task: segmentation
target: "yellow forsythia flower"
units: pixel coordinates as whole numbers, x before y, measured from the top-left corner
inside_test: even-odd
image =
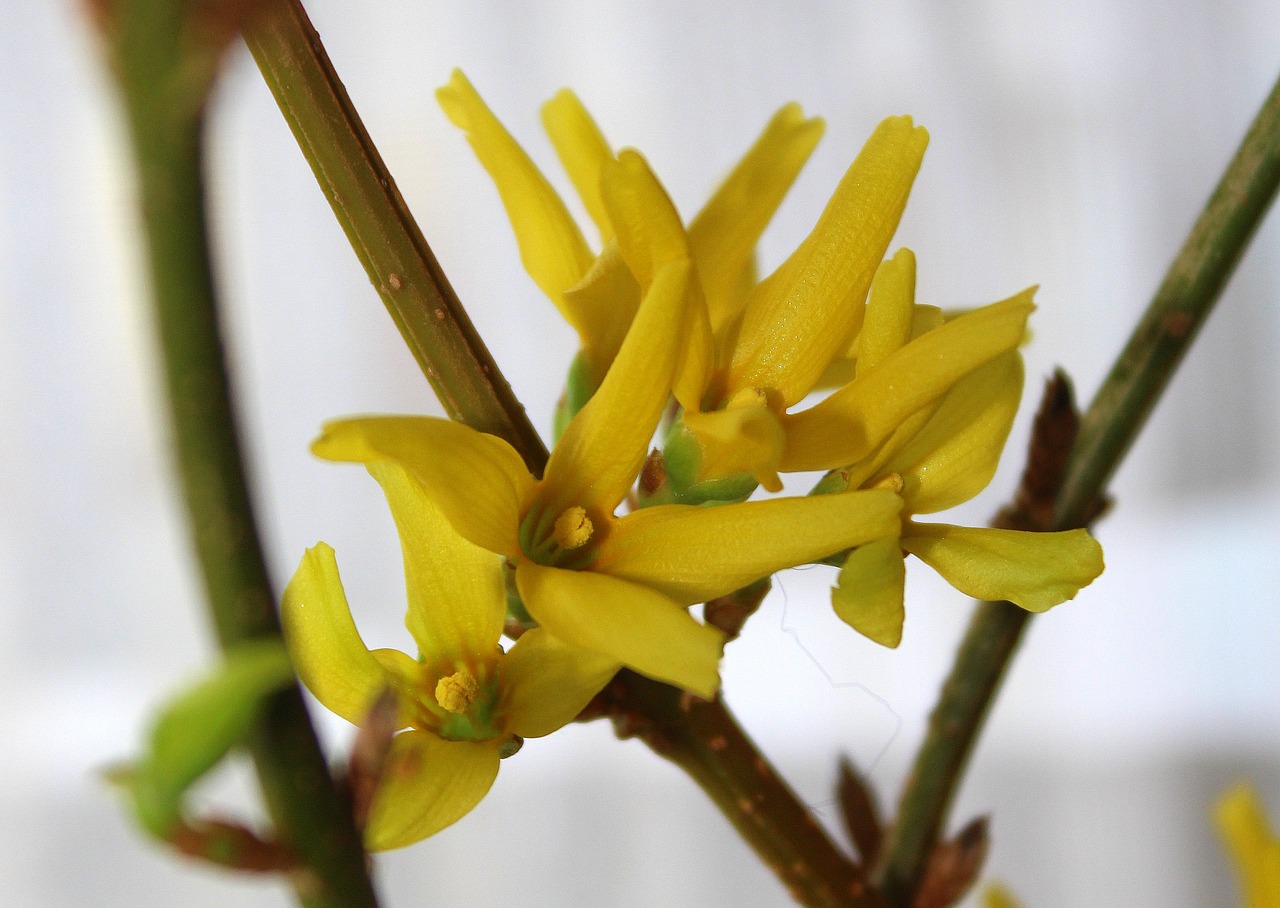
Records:
[[[418,658],[391,649],[368,650],[354,625],[331,547],[321,543],[308,550],[283,596],[282,613],[286,641],[302,681],[325,707],[354,723],[361,723],[374,699],[389,687],[398,700],[400,732],[393,740],[384,777],[375,796],[364,838],[371,850],[397,848],[427,837],[461,818],[484,797],[495,777],[503,750],[517,737],[545,736],[573,719],[619,667],[616,660],[568,647],[540,628],[526,632],[507,653],[500,646],[507,599],[498,558],[457,535],[415,480],[395,464],[377,461],[368,468],[383,487],[401,538],[408,598],[406,625],[418,648]]]
[[[979,599],[1008,600],[1031,611],[1043,611],[1071,598],[1104,570],[1101,546],[1084,530],[1039,533],[914,522],[913,516],[946,510],[972,498],[992,480],[1024,387],[1020,354],[1012,349],[964,376],[935,404],[918,409],[895,427],[875,452],[834,475],[823,484],[840,489],[891,489],[904,500],[900,534],[856,548],[845,560],[832,600],[839,617],[873,640],[891,647],[900,643],[903,623],[904,554],[915,554],[961,591]],[[878,268],[861,334],[854,377],[847,388],[859,389],[865,376],[878,375],[882,366],[945,329],[934,328],[915,340],[910,339],[914,307],[915,259],[906,249]],[[927,347],[939,361],[947,356],[946,345]],[[980,316],[980,309],[948,323],[953,326]]]
[[[1214,807],[1214,820],[1235,866],[1240,883],[1242,908],[1280,908],[1280,840],[1271,828],[1255,791],[1247,783],[1239,783],[1224,793]]]
[[[451,421],[424,417],[388,417],[342,420],[327,425],[312,451],[331,460],[399,464],[418,481],[458,534],[512,562],[520,595],[529,614],[560,641],[609,657],[649,676],[709,697],[719,688],[718,664],[725,636],[718,629],[696,622],[687,607],[725,594],[783,568],[799,565],[897,532],[901,499],[889,490],[869,490],[705,508],[683,505],[654,506],[621,516],[614,514],[633,485],[671,392],[686,332],[690,263],[677,258],[658,267],[620,351],[597,392],[568,425],[539,480],[531,477],[518,454],[504,441]]]
[[[633,237],[634,225],[619,220],[618,211],[607,203],[605,184],[618,178],[610,173],[619,158],[574,93],[564,89],[542,107],[542,120],[556,151],[601,237],[601,251],[593,252],[558,194],[460,71],[455,71],[449,83],[436,93],[448,117],[463,130],[481,162],[494,181],[512,225],[526,270],[579,335],[581,350],[576,366],[580,397],[566,414],[570,417],[599,385],[616,355],[640,301],[643,289],[624,259],[621,244]],[[755,282],[754,253],[756,242],[823,133],[822,121],[805,118],[798,104],[790,104],[780,109],[736,168],[690,224],[688,257],[695,263],[713,327],[733,319]]]

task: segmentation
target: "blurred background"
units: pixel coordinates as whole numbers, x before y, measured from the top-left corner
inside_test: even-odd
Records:
[[[614,145],[642,148],[686,217],[692,215],[778,106],[793,99],[827,120],[827,134],[760,246],[765,273],[802,239],[867,134],[884,115],[911,113],[933,137],[897,240],[920,256],[919,299],[949,307],[986,303],[1039,283],[1024,410],[993,488],[952,520],[983,522],[1012,491],[1041,379],[1062,364],[1087,403],[1280,69],[1280,7],[1269,0],[1045,4],[980,2],[595,3],[312,0],[307,4],[350,93],[450,278],[535,421],[545,431],[574,345],[570,331],[523,273],[495,190],[432,96],[459,65],[562,192],[570,189],[539,126],[538,106],[563,85],[576,89]],[[138,838],[94,772],[135,750],[151,707],[209,663],[212,649],[171,478],[119,110],[78,5],[61,2],[0,4],[0,654],[0,903],[17,906],[288,905],[284,887],[191,868]],[[1033,624],[962,790],[954,820],[994,814],[989,869],[1033,907],[1231,904],[1235,894],[1206,810],[1229,781],[1250,776],[1280,820],[1280,515],[1280,357],[1280,218],[1271,215],[1114,487],[1117,508],[1098,528],[1109,569],[1088,591]],[[334,545],[366,643],[406,647],[398,541],[379,491],[363,470],[315,461],[306,448],[323,419],[356,412],[440,412],[343,237],[247,53],[236,49],[212,110],[209,159],[216,248],[231,353],[271,566],[281,585],[317,538]],[[787,895],[681,773],[598,722],[527,744],[477,811],[427,843],[376,860],[387,905],[788,905]],[[726,698],[806,801],[830,822],[837,756],[848,754],[892,803],[971,605],[925,570],[909,575],[905,642],[889,653],[843,629],[825,600],[832,570],[787,572],[723,663]],[[229,772],[209,786],[208,799],[243,814],[254,810],[248,774]],[[343,748],[351,728],[325,717],[326,739]]]

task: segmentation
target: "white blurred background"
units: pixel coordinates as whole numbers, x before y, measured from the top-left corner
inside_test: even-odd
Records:
[[[1061,363],[1087,402],[1280,69],[1280,7],[1270,0],[1045,4],[970,2],[533,3],[309,2],[335,64],[454,285],[538,425],[545,430],[574,342],[522,270],[496,193],[431,94],[459,65],[558,186],[569,190],[538,124],[538,105],[563,85],[575,87],[614,144],[641,147],[686,215],[693,213],[778,105],[793,99],[827,120],[826,136],[761,245],[767,271],[806,233],[863,139],[882,116],[910,112],[933,136],[897,241],[919,254],[921,300],[951,306],[985,303],[1039,283],[1025,411],[993,488],[956,519],[982,522],[1012,490],[1039,381]],[[286,889],[186,866],[137,837],[93,772],[134,750],[150,707],[209,662],[211,648],[172,484],[118,111],[78,6],[61,3],[0,3],[0,691],[0,904],[19,906],[288,905]],[[1087,592],[1033,624],[962,791],[955,820],[994,813],[990,870],[1036,908],[1096,905],[1229,905],[1231,881],[1205,813],[1216,791],[1250,775],[1280,814],[1280,583],[1276,407],[1280,406],[1280,218],[1271,216],[1114,487],[1117,509],[1098,529],[1110,567]],[[378,489],[361,470],[312,460],[306,446],[324,418],[356,412],[440,412],[339,230],[250,59],[236,52],[212,112],[210,166],[227,328],[272,569],[281,583],[319,537],[335,545],[367,643],[405,646],[397,541]],[[427,843],[377,860],[387,905],[787,905],[787,896],[687,779],[599,723],[527,744],[477,811]],[[727,699],[806,800],[831,821],[836,756],[849,753],[892,803],[970,605],[926,572],[910,575],[905,643],[891,654],[843,630],[825,602],[828,571],[790,572],[723,663]],[[215,783],[210,797],[250,811],[243,775]],[[335,719],[322,727],[337,747],[350,730]]]

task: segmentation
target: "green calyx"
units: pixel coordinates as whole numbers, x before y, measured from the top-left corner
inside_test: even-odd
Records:
[[[677,418],[667,432],[663,445],[666,489],[649,496],[647,503],[676,503],[693,505],[731,503],[745,500],[758,487],[758,482],[751,474],[744,472],[713,480],[699,479],[703,458],[703,447],[696,435],[689,430],[681,419]]]

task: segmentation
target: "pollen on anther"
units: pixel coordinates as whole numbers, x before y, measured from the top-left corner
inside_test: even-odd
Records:
[[[904,482],[902,476],[896,472],[890,472],[882,477],[872,484],[871,489],[886,489],[896,493],[901,493],[904,487]]]
[[[437,703],[447,711],[456,714],[464,714],[479,695],[479,682],[469,671],[462,669],[449,676],[443,677],[438,681],[434,693]]]
[[[578,506],[573,506],[564,510],[555,521],[553,535],[556,543],[563,549],[577,549],[590,540],[594,530],[592,522],[584,509]]]

